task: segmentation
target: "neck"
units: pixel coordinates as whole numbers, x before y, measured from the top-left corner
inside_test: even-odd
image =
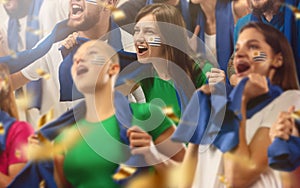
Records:
[[[275,15],[278,13],[279,9],[282,4],[283,3],[279,0],[275,1],[277,0],[275,0],[273,4],[273,7],[272,8],[268,10],[263,13],[264,17],[270,22],[274,16]]]
[[[156,60],[152,62],[153,66],[157,73],[159,77],[160,78],[164,80],[170,80],[169,70],[168,67],[168,63],[169,63],[171,62],[166,62],[166,60],[160,61],[161,60]]]
[[[215,34],[216,32],[216,19],[215,15],[216,9],[216,5],[217,1],[215,0],[211,0],[209,1],[205,1],[205,2],[200,4],[200,6],[202,10],[205,15],[206,19],[206,25],[205,32],[208,34]]]
[[[113,89],[109,81],[109,84],[107,84],[101,88],[95,91],[95,93],[91,93],[85,94],[86,105],[87,109],[85,119],[89,122],[98,122],[106,119],[112,116],[115,112],[113,99],[114,95],[113,93]]]
[[[85,38],[92,39],[98,39],[104,36],[109,32],[110,28],[110,19],[105,19],[105,20],[100,18],[98,23],[93,26],[93,27],[88,30],[84,31],[80,31],[79,34],[81,36]]]

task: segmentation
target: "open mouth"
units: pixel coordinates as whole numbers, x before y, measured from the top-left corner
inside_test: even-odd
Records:
[[[144,54],[147,50],[148,52],[148,48],[144,46],[139,45],[137,46],[138,54]]]
[[[77,5],[73,4],[75,5],[72,5],[72,15],[79,15],[83,12],[83,8],[81,6]]]
[[[84,66],[80,65],[82,66],[78,66],[76,70],[76,75],[79,76],[87,72],[88,72],[88,68]]]
[[[238,74],[243,73],[249,70],[250,69],[250,65],[246,63],[239,63],[237,66],[237,72]]]

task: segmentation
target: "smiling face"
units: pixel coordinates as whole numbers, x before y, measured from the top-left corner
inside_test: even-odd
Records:
[[[248,28],[240,33],[236,46],[236,50],[233,62],[235,70],[237,74],[238,81],[247,76],[251,73],[258,73],[265,76],[270,77],[270,71],[275,65],[277,61],[277,55],[275,55],[271,47],[266,42],[264,37],[257,29],[253,28]]]
[[[88,1],[82,0],[70,0],[69,17],[68,25],[77,29],[80,31],[84,31],[89,29],[92,27],[99,21],[100,17],[100,13],[104,8],[99,6],[95,3],[92,3]]]
[[[152,57],[162,58],[166,58],[165,51],[162,43],[162,39],[157,25],[153,15],[152,14],[148,14],[140,19],[135,26],[134,31],[134,42],[137,53],[138,60],[141,60]]]
[[[108,45],[103,42],[97,41],[90,41],[85,43],[79,48],[74,56],[72,69],[71,71],[74,82],[78,90],[84,94],[87,93],[93,93],[96,89],[100,89],[107,84],[109,79],[111,76],[109,70],[113,64],[111,59],[116,55],[116,52]]]

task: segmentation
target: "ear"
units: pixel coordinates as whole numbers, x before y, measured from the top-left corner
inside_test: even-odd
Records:
[[[272,60],[272,65],[274,68],[278,68],[282,66],[283,62],[283,57],[281,52],[277,54],[276,54],[273,61]]]
[[[109,66],[108,73],[110,77],[117,75],[120,71],[120,65],[117,63],[111,63]]]

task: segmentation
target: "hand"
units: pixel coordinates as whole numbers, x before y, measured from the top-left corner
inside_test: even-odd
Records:
[[[290,136],[291,135],[295,136],[299,136],[298,129],[297,131],[293,117],[290,115],[294,112],[295,108],[294,106],[293,106],[289,108],[288,112],[281,112],[278,116],[276,121],[271,127],[269,135],[272,142],[273,142],[276,137],[280,138],[284,140],[288,140]]]
[[[139,155],[144,155],[146,161],[149,165],[153,165],[159,163],[160,161],[159,153],[156,149],[155,145],[153,143],[152,138],[148,133],[144,131],[140,128],[136,126],[133,126],[127,130],[127,136],[129,137],[130,145],[131,149],[132,147],[131,153],[132,155],[141,154]]]
[[[250,101],[249,100],[264,94],[268,92],[269,90],[267,81],[266,77],[256,73],[252,73],[248,75],[249,79],[250,80],[248,80],[244,89],[243,97],[246,101]]]
[[[213,85],[218,83],[219,82],[223,82],[224,84],[226,80],[226,76],[224,71],[220,69],[216,68],[211,68],[211,72],[207,72],[206,75],[206,76],[208,79],[208,81],[209,85]]]
[[[190,38],[188,36],[188,42],[190,45],[191,49],[195,52],[197,52],[197,43],[198,35],[200,31],[200,27],[201,26],[197,25],[194,30],[193,36]]]
[[[79,35],[78,32],[74,32],[68,36],[65,40],[63,40],[61,44],[67,49],[71,49],[76,43],[77,45],[77,41],[76,40]]]

